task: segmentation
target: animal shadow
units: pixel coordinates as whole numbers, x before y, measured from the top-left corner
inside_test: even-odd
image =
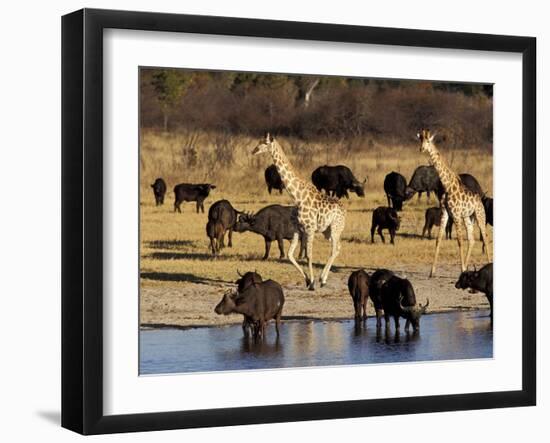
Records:
[[[141,272],[140,275],[141,278],[149,280],[164,281],[181,282],[183,281],[188,282],[208,284],[209,283],[234,283],[228,281],[197,276],[197,275],[186,273],[178,273],[156,272]]]

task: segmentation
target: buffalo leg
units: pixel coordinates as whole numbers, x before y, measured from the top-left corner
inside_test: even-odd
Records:
[[[214,237],[211,237],[210,240],[210,244],[212,252],[212,255],[216,255],[216,248],[215,241]]]
[[[422,234],[422,238],[424,238],[426,233],[428,230],[428,223],[427,220],[423,228]],[[430,237],[431,239],[431,234]]]
[[[280,259],[284,259],[285,258],[285,254],[284,247],[283,239],[280,235],[277,239],[280,255]]]
[[[390,318],[389,314],[384,313],[385,324],[386,334],[387,335],[389,334],[390,328]]]
[[[405,331],[409,331],[410,327],[410,321],[411,320],[407,319],[405,325]]]
[[[379,235],[380,236],[383,243],[385,243],[385,239],[382,232],[382,228],[383,227],[379,226],[377,231]]]
[[[390,196],[387,194],[386,193],[388,203],[388,207],[392,207],[391,200],[390,201]]]
[[[394,316],[395,327],[395,331],[398,332],[400,327],[400,321],[399,316]]]
[[[271,186],[268,186],[268,192],[271,196],[272,188]]]
[[[381,327],[383,312],[382,310],[378,309],[376,309],[376,325],[377,329],[380,329]]]
[[[373,223],[373,225],[371,227],[371,243],[374,243],[374,233],[376,229],[376,227],[377,225]]]
[[[490,315],[491,323],[493,320],[493,296],[492,292],[488,294],[486,294],[486,298],[487,297],[490,307]]]
[[[276,329],[276,334],[278,338],[280,334],[280,327],[282,311],[280,309],[276,316],[275,321],[276,321],[275,325]]]
[[[395,244],[394,240],[396,233],[397,232],[393,229],[390,229],[390,242],[391,244]]]
[[[232,236],[233,228],[230,228],[228,234],[228,247],[232,247]]]
[[[265,253],[262,259],[262,260],[266,260],[268,259],[270,254],[271,240],[268,240],[266,237],[265,240]]]
[[[176,211],[180,213],[181,213],[181,207],[180,209],[181,202],[177,201],[174,204],[174,212],[176,212]]]

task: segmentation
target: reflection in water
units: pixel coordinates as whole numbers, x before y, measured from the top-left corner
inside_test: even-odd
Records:
[[[268,328],[265,338],[256,341],[250,338],[243,338],[241,325],[180,330],[170,329],[140,331],[140,373],[144,374],[297,367],[416,361],[482,358],[492,358],[493,340],[489,316],[484,312],[455,312],[422,316],[420,332],[405,331],[402,324],[400,331],[395,331],[393,322],[388,330],[383,326],[377,330],[375,318],[371,318],[367,321],[283,321],[280,338],[276,337],[274,328]]]

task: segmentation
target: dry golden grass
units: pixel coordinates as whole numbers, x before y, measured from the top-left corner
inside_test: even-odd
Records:
[[[233,233],[234,247],[224,249],[219,258],[213,259],[210,254],[205,229],[208,207],[218,199],[228,199],[237,210],[255,211],[269,204],[293,204],[287,193],[268,195],[262,171],[271,163],[268,155],[253,157],[249,154],[256,140],[244,138],[225,140],[223,147],[212,134],[197,133],[192,137],[188,134],[171,134],[165,135],[143,130],[141,143],[141,287],[182,286],[190,283],[218,283],[235,281],[238,271],[254,270],[285,285],[303,285],[301,277],[288,261],[278,261],[278,246],[273,242],[270,261],[260,261],[264,251],[263,237],[252,233]],[[350,167],[359,180],[368,177],[366,198],[360,198],[352,193],[350,200],[343,200],[348,212],[341,253],[335,262],[335,271],[361,267],[370,268],[384,267],[406,269],[431,264],[436,242],[420,238],[424,221],[425,208],[438,205],[434,195],[427,204],[425,194],[419,203],[415,197],[404,205],[401,228],[396,239],[396,245],[382,244],[379,237],[375,236],[375,244],[370,243],[370,228],[373,208],[387,204],[383,188],[383,178],[392,170],[402,173],[408,180],[417,166],[427,163],[427,159],[414,144],[409,145],[381,146],[370,142],[362,145],[360,141],[333,143],[329,146],[312,144],[279,138],[281,144],[301,175],[306,179],[317,166],[325,164],[344,164]],[[492,155],[475,149],[446,151],[442,145],[441,152],[458,173],[467,172],[473,174],[487,192],[492,193]],[[195,214],[195,203],[183,203],[183,214],[173,213],[173,186],[181,182],[209,182],[218,185],[205,202],[206,214]],[[440,265],[453,265],[459,271],[459,259],[457,243],[455,239],[441,244]],[[317,276],[329,255],[329,243],[319,234],[315,240],[313,257]],[[167,181],[168,189],[164,206],[156,207],[150,185],[156,177],[163,177]],[[472,255],[473,263],[483,264],[486,259],[481,253],[481,244],[478,240]],[[218,149],[233,159],[230,166],[218,158]],[[194,166],[186,165],[191,155],[195,160]],[[189,154],[190,145],[194,146],[195,154]],[[490,239],[493,232],[489,226]]]

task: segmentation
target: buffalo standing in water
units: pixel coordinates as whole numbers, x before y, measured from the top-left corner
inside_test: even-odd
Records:
[[[490,317],[492,323],[493,317],[493,264],[489,263],[481,268],[479,271],[466,271],[461,273],[458,280],[454,286],[458,289],[467,289],[469,288],[475,291],[479,291],[485,294],[490,306]]]
[[[215,312],[219,315],[227,315],[233,313],[238,313],[243,315],[246,322],[256,324],[257,326],[254,331],[254,338],[265,337],[265,326],[269,320],[274,319],[276,324],[276,332],[278,337],[280,333],[280,325],[284,301],[284,295],[281,285],[271,279],[258,284],[255,283],[251,285],[241,293],[233,294],[229,292],[224,294],[222,299],[215,308]]]

